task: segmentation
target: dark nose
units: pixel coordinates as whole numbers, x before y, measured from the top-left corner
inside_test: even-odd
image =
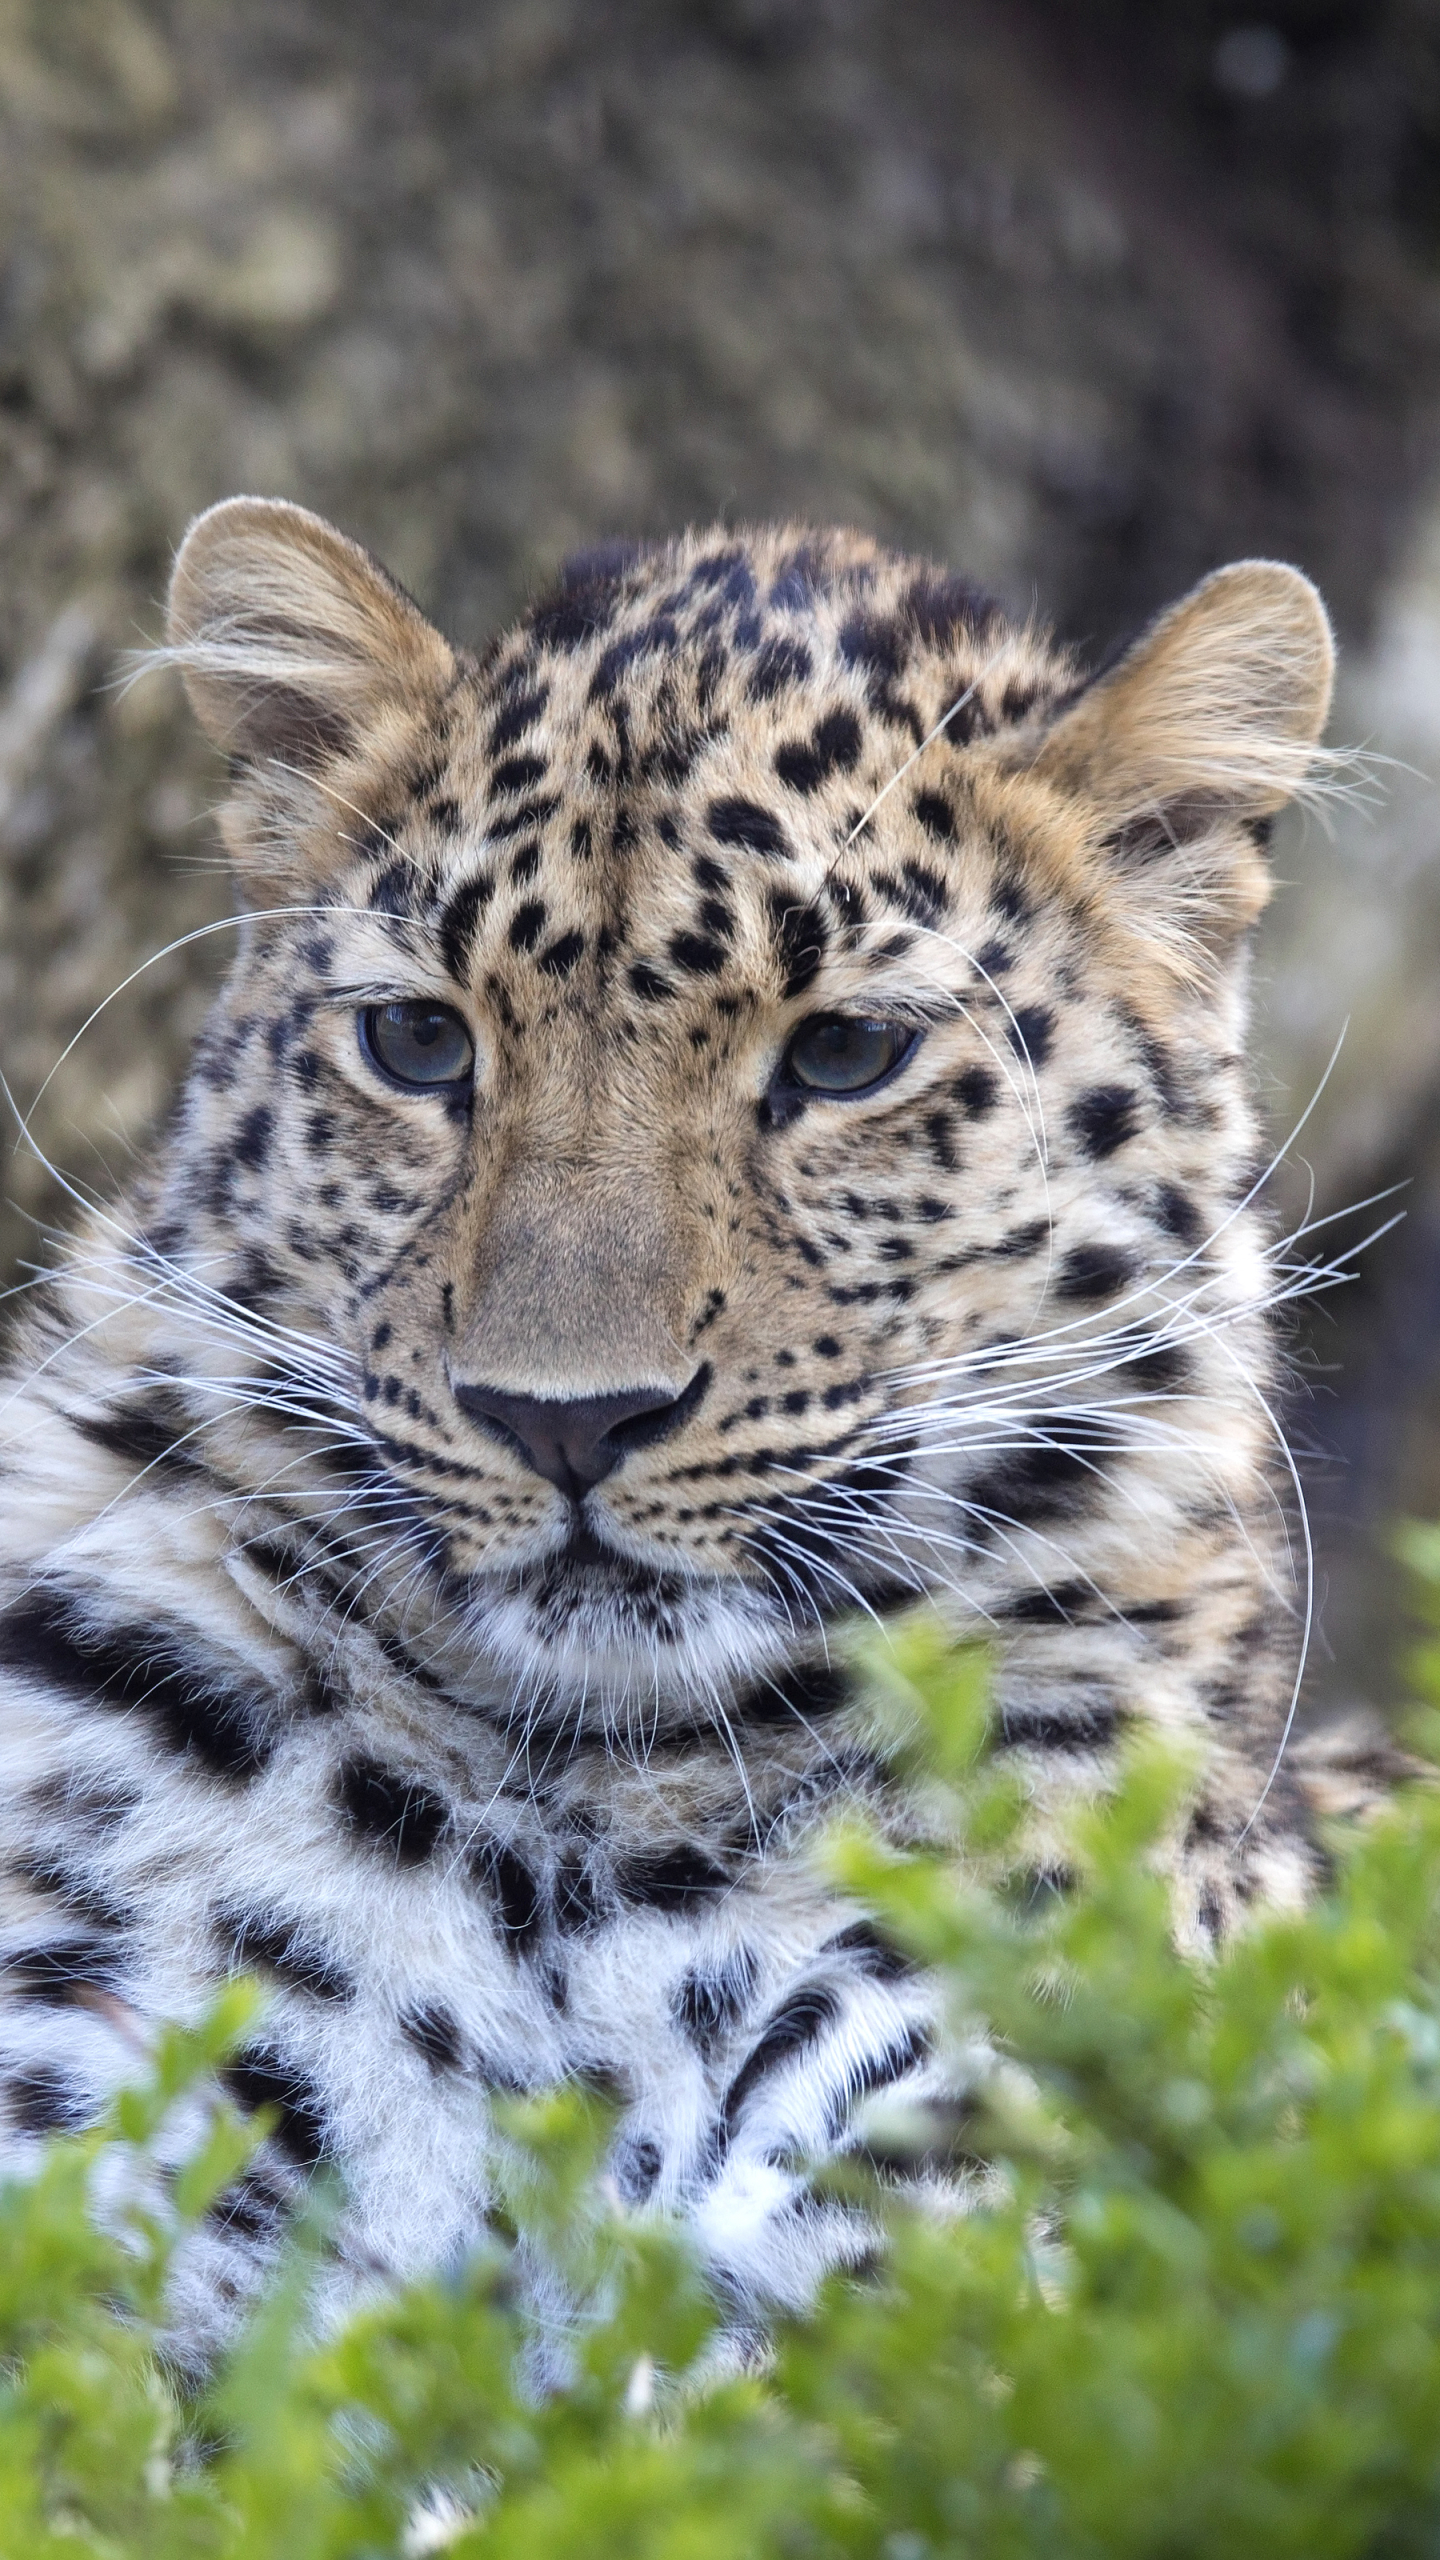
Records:
[[[576,1500],[614,1471],[633,1450],[662,1441],[681,1426],[698,1407],[710,1378],[709,1363],[701,1366],[677,1398],[653,1387],[571,1400],[519,1396],[481,1382],[454,1384],[455,1399],[465,1413],[518,1451],[536,1472]]]

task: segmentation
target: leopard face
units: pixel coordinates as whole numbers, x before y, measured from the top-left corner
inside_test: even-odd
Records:
[[[1100,684],[956,580],[853,535],[723,532],[581,561],[479,663],[454,654],[366,556],[298,509],[237,500],[199,520],[177,565],[171,634],[201,719],[237,758],[226,829],[250,911],[244,950],[207,1031],[153,1198],[148,1246],[214,1305],[186,1340],[186,1391],[257,1500],[359,1540],[373,1593],[462,1687],[469,1664],[567,1717],[726,1697],[819,1665],[830,1620],[930,1593],[982,1620],[1098,1589],[1103,1556],[1207,1463],[1224,1478],[1236,1321],[1264,1295],[1259,1238],[1238,1201],[1252,1132],[1241,1072],[1243,933],[1265,896],[1258,833],[1303,768],[1329,686],[1323,617],[1299,575],[1257,563],[1210,580]]]

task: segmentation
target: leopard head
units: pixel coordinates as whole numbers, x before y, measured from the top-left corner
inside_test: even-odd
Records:
[[[584,557],[478,660],[453,649],[368,554],[296,506],[237,498],[192,526],[173,576],[169,650],[235,778],[222,820],[245,907],[242,951],[200,1046],[154,1202],[156,1250],[233,1316],[189,1340],[191,1372],[214,1375],[211,1421],[256,1497],[372,1536],[368,1603],[427,1633],[454,1676],[527,1685],[563,1706],[725,1693],[815,1651],[835,1615],[936,1593],[969,1621],[1039,1610],[1058,1583],[1104,1580],[1107,1555],[1210,1467],[1221,1498],[1237,1397],[1226,1334],[1264,1299],[1263,1251],[1245,1194],[1253,1135],[1242,1072],[1245,934],[1265,900],[1267,823],[1305,778],[1329,699],[1332,648],[1321,602],[1298,571],[1249,561],[1210,576],[1097,678],[957,579],[851,532],[717,531]],[[217,1375],[237,1363],[270,1391],[232,1410]]]

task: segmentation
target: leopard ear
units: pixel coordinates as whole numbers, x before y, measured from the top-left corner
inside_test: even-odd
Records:
[[[1256,559],[1219,569],[1158,618],[1114,665],[1061,710],[1034,754],[1032,769],[1084,805],[1113,890],[1176,948],[1206,946],[1212,955],[1228,946],[1265,904],[1269,883],[1255,843],[1264,822],[1290,798],[1313,786],[1325,760],[1315,752],[1331,701],[1334,643],[1325,607],[1311,581],[1291,566]]]
[[[238,496],[214,506],[192,522],[177,557],[169,591],[166,658],[180,667],[193,708],[207,734],[228,753],[247,761],[269,758],[309,770],[338,756],[373,752],[375,726],[430,706],[455,676],[455,660],[448,645],[378,562],[320,518],[289,502]]]

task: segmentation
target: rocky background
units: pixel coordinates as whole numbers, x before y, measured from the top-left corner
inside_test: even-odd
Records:
[[[1259,22],[1199,0],[495,0],[0,0],[0,1062],[36,1136],[74,1185],[106,1185],[162,1110],[225,950],[228,903],[207,812],[218,782],[165,681],[117,690],[123,652],[155,636],[171,550],[192,511],[237,488],[288,494],[330,514],[382,554],[456,638],[475,644],[578,542],[719,515],[844,517],[961,565],[1098,652],[1210,565],[1250,550],[1295,558],[1323,584],[1347,648],[1335,735],[1371,751],[1332,830],[1291,828],[1260,968],[1265,1080],[1281,1137],[1306,1106],[1347,1019],[1346,1045],[1281,1181],[1287,1210],[1330,1212],[1401,1181],[1406,1220],[1300,1330],[1295,1435],[1305,1447],[1326,1594],[1316,1704],[1389,1692],[1394,1625],[1382,1541],[1396,1511],[1440,1511],[1440,800],[1440,173],[1440,0],[1294,0]],[[7,1144],[0,1256],[21,1279],[64,1200],[39,1154]],[[169,945],[83,1032],[91,1010]]]

